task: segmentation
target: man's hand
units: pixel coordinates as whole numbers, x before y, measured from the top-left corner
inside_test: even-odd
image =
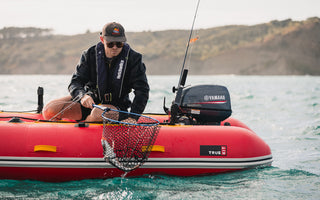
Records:
[[[91,108],[92,110],[93,106],[92,106],[94,103],[94,99],[93,101],[92,97],[86,94],[87,95],[85,95],[82,97],[80,102],[81,104],[82,105],[87,108]]]
[[[133,118],[129,117],[129,118],[122,120],[122,122],[134,124],[137,123],[137,120]]]

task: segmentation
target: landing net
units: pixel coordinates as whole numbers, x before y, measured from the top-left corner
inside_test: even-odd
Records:
[[[101,140],[104,153],[104,159],[114,166],[123,171],[128,172],[133,170],[139,167],[144,164],[147,160],[158,133],[160,129],[159,121],[150,117],[133,113],[124,112],[124,111],[115,110],[108,108],[104,108],[104,112],[102,113],[103,123],[103,131]],[[109,113],[116,113],[117,116],[122,115],[126,115],[130,117],[138,119],[136,123],[131,123],[115,120]]]

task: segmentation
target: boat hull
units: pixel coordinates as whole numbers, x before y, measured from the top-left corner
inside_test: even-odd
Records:
[[[76,123],[70,123],[36,122],[28,118],[41,119],[41,115],[32,114],[0,113],[0,134],[1,138],[0,145],[0,179],[28,179],[44,181],[66,181],[99,178],[109,178],[122,176],[124,172],[112,166],[103,159],[103,150],[101,144],[102,124],[90,124],[86,127],[81,127]],[[272,165],[272,156],[269,146],[251,130],[239,121],[229,117],[224,123],[228,122],[231,126],[201,126],[179,125],[162,125],[159,133],[148,160],[143,166],[126,174],[126,176],[140,176],[148,174],[160,174],[178,176],[190,176],[211,174]],[[19,116],[23,122],[7,122],[11,119],[3,116]],[[154,116],[164,122],[169,116]]]

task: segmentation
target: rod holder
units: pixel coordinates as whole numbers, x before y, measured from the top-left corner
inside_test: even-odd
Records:
[[[41,113],[44,105],[43,100],[44,91],[43,87],[38,87],[37,91],[38,99],[38,104],[37,113]]]

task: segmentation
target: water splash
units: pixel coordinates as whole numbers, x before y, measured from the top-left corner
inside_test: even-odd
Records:
[[[124,179],[128,173],[129,172],[126,172],[120,176],[122,177],[120,178]]]

